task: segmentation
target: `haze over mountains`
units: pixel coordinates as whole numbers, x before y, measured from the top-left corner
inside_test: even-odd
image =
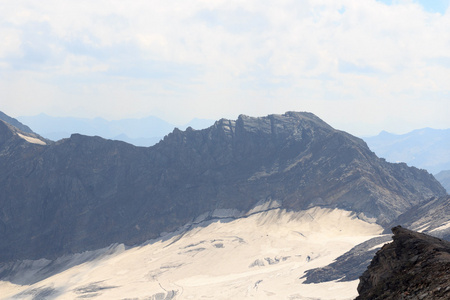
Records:
[[[303,299],[317,295],[322,299],[336,298],[336,290],[340,291],[340,300],[356,296],[357,273],[362,274],[372,255],[390,237],[382,234],[393,223],[407,224],[413,229],[447,237],[450,231],[450,214],[444,213],[450,199],[438,181],[426,171],[378,158],[361,139],[333,128],[311,113],[289,112],[285,114],[256,118],[241,115],[236,121],[223,119],[203,130],[175,130],[154,146],[145,149],[122,142],[74,134],[70,138],[52,142],[0,121],[0,232],[0,259],[2,263],[0,291],[7,297],[85,297],[109,299],[137,298],[142,299],[184,299],[212,296],[217,299],[256,297],[278,297]]]
[[[163,137],[172,131],[176,126],[154,116],[137,119],[125,119],[109,121],[101,118],[88,119],[86,118],[62,117],[53,117],[42,113],[35,116],[21,116],[16,118],[21,122],[30,126],[41,135],[51,140],[56,141],[61,139],[70,137],[71,134],[76,133],[92,136],[100,136],[107,139],[121,140],[137,146],[150,146],[155,144],[160,141]],[[187,124],[179,127],[181,130],[190,127],[197,129],[202,129],[212,125],[215,121],[200,119],[194,119]]]
[[[378,156],[383,157],[392,162],[405,162],[409,165],[428,170],[431,174],[436,174],[444,170],[450,170],[450,129],[438,129],[425,128],[415,130],[405,134],[399,135],[393,134],[383,131],[378,136],[364,138],[368,145]]]
[[[383,131],[378,136],[364,138],[370,148],[380,157],[386,158],[389,162],[404,162],[411,166],[415,166],[419,168],[425,169],[436,176],[436,177],[447,190],[450,191],[450,129],[438,129],[425,128],[415,130],[405,134],[399,135],[393,134]]]
[[[444,170],[435,175],[435,178],[442,184],[445,189],[446,187],[447,192],[449,192],[450,194],[450,170]]]

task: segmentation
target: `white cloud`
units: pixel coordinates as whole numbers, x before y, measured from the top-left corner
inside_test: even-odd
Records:
[[[44,112],[55,115],[83,111],[109,118],[117,118],[156,114],[173,122],[184,122],[194,117],[208,118],[235,117],[239,114],[260,115],[295,110],[312,111],[334,125],[357,134],[372,134],[383,129],[399,132],[417,127],[450,127],[448,119],[449,112],[450,48],[450,11],[435,13],[413,1],[397,1],[391,6],[375,0],[361,1],[342,0],[300,1],[130,1],[29,1],[17,1],[0,4],[0,34],[5,37],[0,47],[0,86],[8,97],[0,108],[13,115],[34,114]],[[26,85],[28,92],[16,91]],[[29,111],[22,111],[25,103]]]

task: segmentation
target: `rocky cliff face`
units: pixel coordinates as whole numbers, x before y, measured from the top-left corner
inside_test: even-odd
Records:
[[[394,233],[393,242],[384,246],[376,254],[367,270],[360,278],[360,283],[358,287],[359,296],[355,299],[360,300],[393,299],[450,299],[450,242],[405,229],[401,227],[395,227],[391,230]]]
[[[391,164],[375,156],[362,140],[332,128],[313,114],[290,112],[283,115],[272,115],[261,118],[241,116],[235,121],[221,119],[208,129],[197,131],[190,129],[185,131],[175,130],[157,145],[148,148],[136,147],[125,143],[74,134],[70,138],[45,145],[30,142],[23,138],[9,125],[0,121],[0,239],[0,260],[51,258],[59,255],[104,247],[116,242],[131,244],[140,243],[193,222],[202,214],[204,219],[213,215],[240,216],[260,204],[266,203],[266,207],[281,207],[291,210],[300,210],[315,206],[336,207],[354,211],[362,218],[372,218],[380,224],[387,224],[409,208],[435,196],[445,195],[445,189],[427,172],[401,164]]]

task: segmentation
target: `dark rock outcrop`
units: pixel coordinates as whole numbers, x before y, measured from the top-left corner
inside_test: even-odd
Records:
[[[450,299],[450,242],[406,229],[399,226],[392,229],[394,234],[392,243],[384,245],[381,250],[377,252],[370,265],[360,278],[360,283],[358,287],[359,296],[355,299],[360,300],[372,300],[383,299],[387,300],[410,299],[419,299],[423,300],[434,299]]]
[[[194,221],[199,215],[227,209],[245,213],[259,203],[266,201],[277,201],[284,209],[297,210],[318,206],[347,209],[357,212],[361,218],[372,218],[381,224],[387,224],[409,208],[435,196],[443,196],[446,190],[427,172],[401,164],[392,164],[376,157],[362,140],[334,129],[311,113],[289,112],[283,115],[272,115],[260,118],[241,116],[235,121],[221,119],[209,128],[197,131],[189,128],[185,131],[175,130],[155,146],[147,148],[137,147],[121,142],[73,134],[70,138],[46,145],[32,144],[20,137],[12,126],[0,122],[0,249],[0,262],[21,259],[53,258],[61,255],[106,247],[113,243],[137,244]]]

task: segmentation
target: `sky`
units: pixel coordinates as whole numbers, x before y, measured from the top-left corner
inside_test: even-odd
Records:
[[[213,119],[236,119],[239,115],[262,116],[290,111],[307,111],[315,114],[334,127],[361,136],[375,135],[384,130],[394,133],[405,133],[418,128],[450,128],[450,0],[279,0],[275,1],[193,0],[189,1],[169,0],[87,0],[1,0],[0,9],[0,110],[13,117],[34,115],[45,113],[53,116],[100,117],[110,120],[156,116],[174,124],[184,124],[194,118]]]

